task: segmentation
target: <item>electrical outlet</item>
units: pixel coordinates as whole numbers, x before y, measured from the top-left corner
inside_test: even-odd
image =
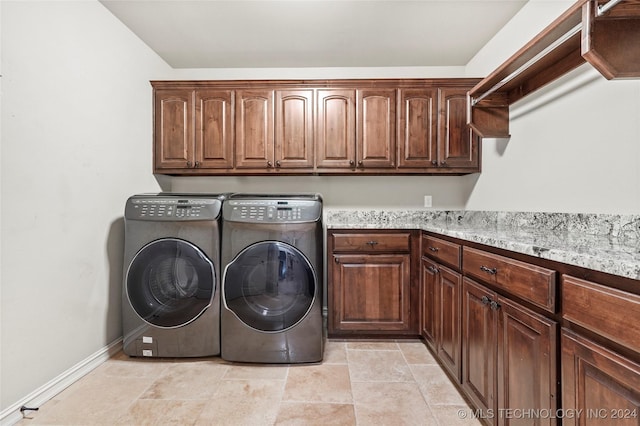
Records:
[[[432,196],[428,195],[425,195],[424,198],[424,207],[432,207]]]

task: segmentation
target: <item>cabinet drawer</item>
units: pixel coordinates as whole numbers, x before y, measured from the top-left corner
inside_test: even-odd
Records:
[[[640,296],[635,294],[611,288],[598,284],[563,274],[562,289],[563,318],[586,328],[640,353],[640,322],[636,319],[640,317]]]
[[[342,252],[358,253],[365,252],[373,253],[382,252],[410,252],[410,233],[374,233],[360,234],[342,233],[340,234],[333,234],[333,251],[337,253]]]
[[[460,269],[461,251],[461,245],[429,236],[423,235],[422,238],[422,255],[425,256],[430,257],[439,261],[447,264],[457,269]]]
[[[465,274],[470,275],[501,288],[513,295],[521,298],[550,312],[555,313],[555,288],[556,272],[548,269],[469,247],[463,247],[463,269]]]

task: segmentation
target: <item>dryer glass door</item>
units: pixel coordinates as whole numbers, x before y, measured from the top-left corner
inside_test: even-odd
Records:
[[[132,307],[142,319],[156,326],[169,328],[182,326],[194,320],[211,305],[215,288],[215,272],[213,264],[199,248],[188,242],[178,239],[168,238],[154,241],[148,244],[137,253],[129,267],[125,283],[127,295]]]
[[[314,301],[316,285],[315,275],[308,259],[296,248],[286,243],[274,241],[263,241],[247,247],[226,267],[224,279],[224,300],[226,307],[247,325],[261,331],[274,332],[285,330],[295,325],[307,315]]]

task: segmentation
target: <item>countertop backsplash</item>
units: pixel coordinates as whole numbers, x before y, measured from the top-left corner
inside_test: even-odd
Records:
[[[640,279],[640,215],[520,212],[407,209],[341,209],[325,208],[324,219],[327,228],[336,229],[358,228],[371,229],[420,229],[491,246],[635,279]]]

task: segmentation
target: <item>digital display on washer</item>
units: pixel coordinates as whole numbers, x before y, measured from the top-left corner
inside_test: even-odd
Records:
[[[290,207],[277,207],[277,210],[280,211],[289,211],[293,209]]]

